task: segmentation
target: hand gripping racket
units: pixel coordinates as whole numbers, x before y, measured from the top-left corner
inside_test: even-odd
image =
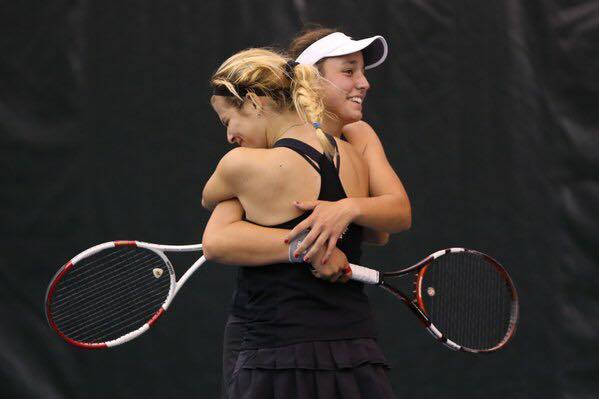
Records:
[[[433,337],[451,349],[473,353],[487,353],[494,352],[504,347],[514,335],[519,315],[518,295],[513,283],[506,270],[494,259],[487,255],[477,251],[461,248],[450,248],[433,253],[414,265],[401,270],[390,272],[381,272],[361,266],[350,264],[352,271],[352,279],[368,284],[374,284],[389,292],[404,303],[420,320]],[[412,276],[413,295],[408,295],[387,283],[393,279],[401,276]]]
[[[187,280],[205,261],[204,255],[193,263],[177,282],[173,267],[164,252],[189,252],[202,250],[202,244],[178,246],[154,244],[136,241],[116,241],[100,244],[83,251],[62,267],[52,279],[46,293],[45,309],[48,323],[66,341],[77,346],[90,349],[112,347],[130,341],[147,331],[166,310],[179,290]]]

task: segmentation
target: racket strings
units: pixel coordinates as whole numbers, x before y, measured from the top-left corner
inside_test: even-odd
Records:
[[[64,333],[74,339],[81,340],[84,336],[89,338],[89,332],[94,333],[103,330],[111,329],[115,330],[132,318],[132,314],[141,313],[143,318],[147,320],[164,300],[165,296],[164,289],[157,288],[152,290],[144,289],[143,287],[131,288],[131,284],[124,286],[118,286],[114,288],[116,293],[105,298],[107,303],[98,305],[98,300],[92,302],[92,305],[85,308],[83,313],[74,309],[69,309],[67,314],[56,321]]]
[[[77,341],[95,343],[113,340],[141,327],[146,323],[165,301],[171,288],[170,271],[160,256],[151,250],[135,247],[118,247],[103,250],[87,258],[81,260],[71,268],[57,284],[50,303],[50,314],[58,329],[66,336]],[[163,270],[160,274],[154,275],[155,268]]]
[[[142,255],[145,253],[138,252],[133,248],[127,248],[121,251],[101,251],[92,258],[84,259],[86,266],[85,270],[80,270],[78,277],[80,287],[84,286],[86,281],[91,280],[106,267],[110,265],[115,266],[119,264],[118,262],[123,260],[130,256]],[[56,289],[57,292],[65,289],[65,286]]]
[[[449,253],[440,257],[428,267],[422,281],[422,296],[425,309],[433,323],[447,338],[462,346],[473,349],[490,349],[502,342],[508,334],[513,317],[513,304],[511,288],[508,282],[489,261],[475,253]]]
[[[98,317],[109,307],[114,315],[116,315],[118,310],[124,309],[132,305],[130,302],[122,302],[122,294],[128,290],[127,295],[133,298],[140,294],[143,294],[143,288],[134,286],[133,283],[138,283],[140,279],[138,279],[126,285],[115,285],[112,292],[105,292],[105,295],[98,296],[94,298],[88,298],[88,300],[78,301],[80,306],[70,307],[67,309],[61,309],[56,312],[55,322],[61,323],[64,329],[69,328],[69,323],[67,318],[74,322],[75,320],[80,321],[87,319],[91,324],[93,316]],[[150,295],[148,291],[146,297]]]
[[[119,266],[117,271],[113,270],[109,277],[105,277],[110,271],[110,266],[106,268],[103,276],[97,276],[98,278],[87,284],[84,288],[80,287],[78,280],[74,281],[70,275],[65,276],[63,288],[56,296],[54,304],[56,310],[78,306],[92,292],[96,297],[106,299],[100,295],[109,291],[113,292],[113,286],[116,284],[124,285],[133,281],[137,278],[143,278],[138,275],[137,267],[144,267],[151,263],[157,266],[161,265],[162,261],[150,256],[146,255],[141,259],[132,257],[127,263],[125,268],[124,260],[115,266]],[[67,288],[70,292],[64,292]],[[79,302],[76,298],[75,297],[79,298]]]
[[[105,328],[107,323],[113,323],[113,325],[121,318],[126,318],[131,310],[140,306],[140,299],[134,296],[140,291],[137,290],[130,293],[130,297],[135,298],[127,302],[122,301],[115,304],[115,299],[111,301],[110,305],[115,305],[111,307],[111,313],[105,312],[108,305],[96,307],[88,310],[84,313],[77,313],[69,314],[69,319],[63,317],[54,321],[60,324],[64,333],[69,335],[73,335],[84,329],[87,330],[92,330],[93,326],[101,328]],[[162,290],[156,289],[153,297],[149,291],[142,299],[147,303],[144,305],[151,309],[157,309],[156,302],[159,306],[164,300],[164,296]]]
[[[136,325],[136,329],[142,326],[155,312],[164,301],[164,297],[160,295],[159,299],[147,305],[150,312],[140,312],[138,318],[132,318],[129,313],[123,314],[119,317],[115,316],[102,320],[101,324],[96,323],[87,325],[79,329],[75,332],[69,332],[67,335],[80,342],[103,342],[117,338],[127,333],[132,331],[131,326]]]

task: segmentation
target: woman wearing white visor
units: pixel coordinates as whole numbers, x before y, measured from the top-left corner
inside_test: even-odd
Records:
[[[355,40],[340,32],[324,28],[317,28],[303,32],[294,39],[289,48],[290,56],[300,63],[315,65],[328,83],[325,87],[325,104],[330,114],[323,124],[323,130],[332,135],[347,140],[364,158],[370,170],[370,198],[358,198],[343,202],[328,203],[303,202],[297,205],[304,210],[314,209],[312,216],[298,226],[289,234],[288,239],[292,239],[303,230],[309,228],[310,233],[296,251],[300,253],[312,246],[306,255],[310,258],[324,245],[328,248],[324,257],[326,261],[336,242],[336,239],[350,222],[366,227],[366,241],[377,244],[386,244],[389,233],[395,233],[408,229],[411,224],[411,211],[408,197],[400,180],[386,158],[385,152],[376,133],[366,122],[362,121],[362,106],[370,86],[364,71],[380,65],[387,58],[388,49],[386,41],[381,35],[359,40]]]

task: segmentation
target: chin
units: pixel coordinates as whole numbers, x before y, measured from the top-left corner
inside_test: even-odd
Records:
[[[348,112],[343,115],[343,124],[345,125],[356,122],[361,120],[363,115],[362,112],[358,112],[354,111],[352,112]]]

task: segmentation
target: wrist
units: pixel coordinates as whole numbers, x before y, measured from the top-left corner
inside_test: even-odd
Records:
[[[344,203],[345,207],[345,211],[348,219],[349,219],[349,223],[354,222],[360,215],[361,211],[358,203],[355,198],[346,198],[342,200],[340,200]]]
[[[288,253],[288,259],[290,263],[304,263],[303,258],[310,248],[306,249],[296,257],[294,254],[297,249],[308,234],[310,230],[306,229],[300,233],[294,238],[293,238],[289,244]]]

